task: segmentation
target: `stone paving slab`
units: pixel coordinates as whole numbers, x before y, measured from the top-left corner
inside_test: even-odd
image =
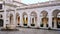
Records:
[[[60,28],[56,29],[52,28],[54,29],[42,28],[35,28],[23,27],[17,27],[20,28],[32,29],[37,29],[48,30],[56,31],[60,31]]]
[[[25,28],[19,28],[18,27],[19,31],[0,31],[0,34],[60,34],[60,31],[56,31],[48,30],[37,29],[33,29]]]

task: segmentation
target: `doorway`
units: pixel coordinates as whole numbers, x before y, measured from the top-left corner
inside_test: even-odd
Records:
[[[0,27],[3,27],[3,21],[4,20],[0,19]]]

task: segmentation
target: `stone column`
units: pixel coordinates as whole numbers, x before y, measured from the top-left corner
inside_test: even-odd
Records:
[[[32,16],[31,18],[31,25],[32,23]]]
[[[43,21],[44,25],[44,28],[46,28],[46,21],[45,23],[46,19],[47,18],[43,18],[44,22]]]
[[[42,17],[40,15],[40,26],[41,28],[42,21]]]
[[[46,25],[44,20],[44,28],[46,28]]]
[[[5,29],[6,25],[6,9],[4,5],[3,4],[4,9],[3,7],[4,11],[4,15],[3,18],[4,16],[4,21],[3,26]]]
[[[54,18],[54,28],[57,28],[57,18]]]
[[[12,21],[10,25],[9,23],[10,29],[15,29],[16,27],[15,17],[15,13],[13,13],[13,18],[11,19],[14,21]]]
[[[21,20],[20,16],[19,14],[20,22]],[[21,21],[19,24],[20,27],[21,23],[20,25]]]
[[[21,13],[20,16],[20,26],[23,26],[23,18]]]
[[[16,26],[17,25],[16,20],[16,14],[14,12],[14,19],[13,17],[14,21],[14,25]]]
[[[16,16],[16,12],[17,10],[15,8],[14,15],[14,21],[16,27],[17,25]]]
[[[35,17],[33,17],[34,19],[34,23],[36,27],[36,24]]]
[[[10,11],[9,14],[9,18],[8,16],[9,22],[10,25]]]
[[[37,24],[36,22],[37,26],[37,27],[41,27],[40,26],[41,19],[39,13],[37,16]]]
[[[30,15],[28,13],[28,26],[31,26]]]
[[[35,24],[35,22],[33,23],[33,20],[32,19],[34,19],[34,16],[31,16],[31,25],[32,24]]]
[[[3,23],[4,26],[2,27],[6,27],[6,10],[4,13],[4,25]]]
[[[50,13],[47,15],[49,16],[48,23],[48,27],[52,28],[52,14]]]
[[[27,15],[25,15],[24,18],[25,24],[27,24],[26,17],[27,19]]]

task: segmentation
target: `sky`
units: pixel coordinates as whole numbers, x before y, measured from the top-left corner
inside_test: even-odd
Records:
[[[22,3],[27,4],[32,4],[40,2],[45,2],[50,0],[21,0]]]

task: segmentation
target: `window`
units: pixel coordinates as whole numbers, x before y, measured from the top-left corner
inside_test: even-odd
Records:
[[[0,9],[2,9],[2,4],[0,4]]]

